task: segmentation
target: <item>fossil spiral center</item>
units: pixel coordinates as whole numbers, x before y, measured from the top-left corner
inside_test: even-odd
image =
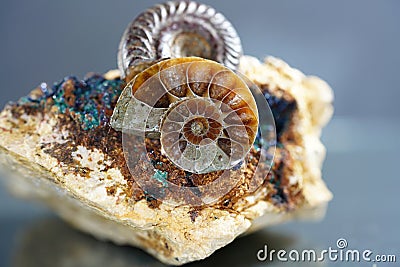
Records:
[[[173,44],[171,47],[171,51],[172,57],[183,57],[195,55],[204,58],[213,58],[212,51],[209,41],[202,36],[196,33],[190,32],[182,32],[177,34],[173,40]]]
[[[171,160],[179,166],[186,166],[186,170],[193,172],[200,173],[208,167],[220,153],[224,153],[221,157],[229,158],[231,147],[228,143],[225,147],[225,152],[221,147],[221,138],[226,139],[223,130],[223,116],[221,112],[220,103],[216,103],[207,98],[199,97],[189,99],[185,99],[173,107],[164,118],[161,128],[161,143],[164,150]]]
[[[200,117],[198,118],[193,119],[189,122],[188,122],[184,129],[187,127],[188,129],[190,125],[191,134],[192,133],[197,136],[201,136],[207,132],[208,128],[208,124],[205,118],[202,118]]]
[[[196,117],[189,120],[183,127],[183,132],[186,139],[190,142],[198,146],[203,140],[207,138],[213,141],[220,135],[221,131],[221,124],[217,121],[211,118],[200,117]]]

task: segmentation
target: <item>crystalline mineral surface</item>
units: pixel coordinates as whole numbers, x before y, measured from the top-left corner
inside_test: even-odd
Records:
[[[328,122],[332,114],[333,95],[329,86],[319,78],[306,76],[277,58],[268,57],[263,64],[253,57],[241,57],[240,71],[261,88],[275,118],[278,142],[272,169],[256,192],[249,192],[246,173],[251,173],[255,158],[246,165],[241,180],[228,194],[212,205],[197,207],[182,206],[174,207],[152,197],[138,186],[126,165],[121,142],[121,133],[112,129],[109,124],[111,114],[124,85],[114,70],[102,76],[93,75],[82,81],[69,77],[49,88],[44,85],[16,103],[7,105],[0,115],[0,159],[3,171],[7,172],[6,181],[10,189],[19,196],[44,202],[75,227],[102,239],[143,248],[164,263],[178,265],[206,258],[218,249],[228,244],[240,235],[271,225],[298,218],[313,219],[322,217],[332,196],[321,179],[321,167],[325,154],[325,149],[319,139],[322,127]],[[155,170],[151,170],[155,179],[167,179],[179,184],[189,181],[196,185],[197,175],[182,175],[172,170],[168,164],[159,161],[159,155],[154,155]]]

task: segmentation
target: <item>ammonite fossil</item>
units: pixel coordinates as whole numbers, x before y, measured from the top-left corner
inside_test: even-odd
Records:
[[[254,142],[258,125],[258,112],[256,104],[251,92],[244,81],[231,70],[215,62],[195,57],[186,57],[166,60],[159,62],[137,75],[128,85],[124,91],[125,98],[120,99],[115,110],[124,110],[126,95],[129,95],[130,107],[131,111],[127,112],[123,118],[123,131],[146,132],[148,137],[155,138],[160,138],[163,152],[174,163],[185,170],[195,173],[204,173],[217,170],[228,169],[238,164],[247,154]]]
[[[150,8],[136,18],[126,29],[122,37],[119,48],[118,57],[118,65],[121,72],[124,76],[131,74],[132,70],[143,70],[143,68],[152,64],[156,61],[162,58],[196,56],[217,61],[234,70],[239,63],[239,59],[242,54],[241,42],[235,30],[229,21],[221,14],[215,11],[212,7],[191,1],[170,1]]]
[[[249,151],[255,139],[258,126],[258,113],[256,104],[251,92],[245,82],[231,70],[237,67],[242,51],[239,38],[231,24],[212,8],[195,2],[177,1],[158,5],[144,12],[129,25],[121,40],[118,58],[120,70],[128,81],[132,79],[123,92],[115,109],[111,124],[115,129],[140,133],[145,132],[147,137],[160,139],[163,153],[177,166],[192,173],[206,173],[211,171],[228,169],[240,163]],[[132,112],[125,113],[129,105]]]

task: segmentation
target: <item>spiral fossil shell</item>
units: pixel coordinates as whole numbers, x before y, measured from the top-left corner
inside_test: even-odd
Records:
[[[121,72],[124,76],[129,75],[132,69],[139,69],[136,73],[144,69],[141,65],[146,67],[151,65],[156,61],[163,58],[172,58],[194,56],[214,60],[232,69],[236,69],[242,52],[240,39],[230,22],[221,14],[217,12],[213,8],[206,5],[190,1],[170,1],[150,8],[136,18],[126,29],[122,37],[119,48],[118,57],[118,65]]]
[[[213,61],[194,57],[188,57],[165,60],[154,65],[136,76],[127,86],[122,94],[123,96],[118,103],[113,116],[113,127],[121,127],[123,131],[128,131],[136,133],[145,133],[148,138],[160,138],[163,153],[176,165],[188,171],[195,173],[205,173],[217,170],[228,169],[238,164],[246,155],[254,142],[258,126],[258,110],[252,94],[245,82],[231,70]],[[118,111],[123,111],[123,123],[119,117]]]

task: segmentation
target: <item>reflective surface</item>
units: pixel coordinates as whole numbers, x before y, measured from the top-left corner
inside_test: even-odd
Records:
[[[109,243],[104,242],[100,242],[91,237],[80,233],[74,230],[57,219],[52,219],[48,218],[33,223],[24,229],[21,233],[21,237],[18,241],[14,252],[11,258],[12,266],[19,267],[49,267],[58,266],[62,267],[71,266],[82,266],[95,267],[99,266],[136,267],[144,266],[148,267],[165,266],[138,249],[127,247],[119,247]],[[295,238],[277,233],[264,232],[256,235],[252,235],[241,239],[236,243],[228,247],[217,253],[210,259],[200,263],[191,264],[190,266],[226,266],[244,266],[250,263],[257,264],[257,259],[253,256],[252,250],[257,250],[259,246],[263,246],[263,242],[268,239],[273,241],[271,246],[278,248],[287,246],[295,242]],[[251,249],[243,251],[243,246],[250,246]]]
[[[400,216],[397,204],[400,199],[398,191],[400,184],[398,169],[400,142],[398,135],[400,128],[400,121],[366,120],[339,117],[334,119],[324,132],[323,139],[328,148],[328,153],[324,168],[324,178],[334,195],[334,199],[330,204],[326,218],[322,222],[314,223],[294,222],[286,225],[276,226],[239,239],[203,261],[190,264],[189,266],[289,266],[284,262],[259,262],[255,254],[267,244],[269,250],[314,249],[318,251],[331,247],[336,248],[336,242],[340,237],[347,240],[349,249],[370,250],[377,254],[395,254],[399,260],[399,251],[400,245],[399,234]],[[119,247],[111,243],[98,241],[90,236],[80,233],[52,215],[49,211],[37,205],[10,197],[1,186],[0,193],[0,266],[24,267],[71,266],[164,266],[155,259],[138,249],[129,247]],[[331,262],[326,261],[322,263],[307,262],[294,264],[298,266],[372,266],[372,263]],[[396,264],[380,264],[376,266],[396,266]]]

